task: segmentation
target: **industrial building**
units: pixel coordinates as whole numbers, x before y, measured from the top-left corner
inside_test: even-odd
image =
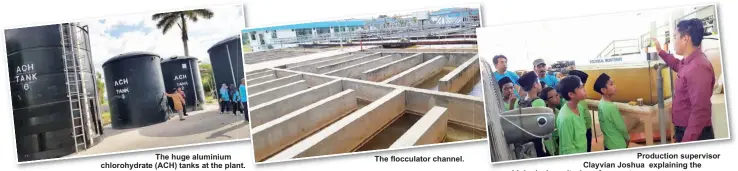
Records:
[[[479,18],[479,9],[471,8],[445,8],[437,10],[420,11],[403,15],[391,16],[380,16],[373,18],[339,20],[315,22],[257,28],[251,28],[242,30],[242,38],[246,39],[243,43],[249,45],[253,52],[265,51],[286,48],[297,47],[301,44],[309,44],[329,42],[340,44],[353,42],[358,43],[363,40],[367,41],[375,39],[399,39],[402,34],[402,38],[422,37],[434,35],[459,34],[460,31],[451,28],[474,28],[481,26]]]
[[[298,45],[294,43],[283,44],[278,40],[289,39],[312,38],[320,36],[327,36],[333,38],[337,38],[341,32],[351,32],[364,29],[365,21],[354,19],[352,20],[316,22],[290,25],[277,26],[251,29],[246,29],[241,32],[244,34],[243,38],[247,38],[251,47],[254,52],[293,47],[297,47]]]

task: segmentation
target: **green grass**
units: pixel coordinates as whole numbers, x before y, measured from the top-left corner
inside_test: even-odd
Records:
[[[243,44],[242,47],[242,52],[245,53],[251,52],[252,50],[249,44]]]
[[[111,114],[108,110],[108,112],[104,112],[102,113],[102,117],[103,125],[106,125],[111,123]]]
[[[216,99],[213,98],[213,96],[207,96],[206,94],[205,98],[206,104],[212,104],[216,103]]]

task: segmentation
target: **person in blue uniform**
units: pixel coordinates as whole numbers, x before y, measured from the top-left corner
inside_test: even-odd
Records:
[[[513,94],[517,97],[515,98],[520,98],[520,89],[519,85],[517,81],[519,78],[519,76],[513,72],[507,70],[507,66],[508,60],[506,56],[502,55],[498,55],[493,57],[493,63],[495,67],[496,71],[494,72],[495,80],[499,82],[501,78],[508,77],[512,82],[514,87],[513,88]]]

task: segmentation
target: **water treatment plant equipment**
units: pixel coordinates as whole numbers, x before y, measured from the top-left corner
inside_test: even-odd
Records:
[[[228,84],[230,86],[231,84],[238,85],[242,82],[240,80],[244,78],[244,67],[241,50],[242,46],[238,35],[236,35],[225,39],[215,44],[207,51],[209,55],[212,67],[214,78],[218,86],[217,87],[224,83]]]
[[[94,75],[95,71],[92,65],[89,40],[88,26],[75,23],[64,23],[59,24],[5,30],[8,65],[16,140],[17,152],[19,162],[56,158],[83,151],[98,143],[102,137],[103,131],[100,114],[97,106],[98,102]]]
[[[111,114],[111,119],[112,127],[116,129],[137,128],[163,122],[167,120],[166,107],[165,89],[161,67],[161,58],[156,54],[145,52],[129,52],[111,58],[102,64],[104,72],[105,82]]]
[[[388,149],[396,149],[431,144],[466,141],[486,138],[484,107],[482,98],[477,49],[378,49],[374,46],[366,49],[349,48],[345,51],[318,55],[313,58],[296,57],[284,62],[268,62],[259,64],[263,69],[250,69],[246,76],[249,106],[249,123],[252,128],[252,141],[257,162],[271,162],[326,155]]]
[[[201,110],[204,103],[204,92],[197,58],[185,56],[177,56],[164,59],[161,63],[162,74],[166,91],[169,92],[176,88],[181,88],[185,93],[186,104],[187,110]]]

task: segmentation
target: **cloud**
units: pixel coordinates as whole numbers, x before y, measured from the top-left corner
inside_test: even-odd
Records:
[[[110,58],[123,53],[138,51],[144,51],[151,52],[158,54],[164,58],[177,55],[184,55],[184,51],[182,43],[180,30],[176,27],[163,34],[161,30],[156,27],[156,22],[150,18],[154,13],[143,14],[124,16],[110,17],[83,22],[89,26],[90,32],[90,39],[93,61],[98,71],[102,71],[102,64]],[[215,14],[210,20],[202,19],[195,23],[188,21],[188,33],[189,39],[188,44],[190,55],[199,58],[202,62],[209,63],[209,58],[207,51],[213,44],[228,37],[239,34],[240,30],[245,28],[242,7],[243,6],[230,5],[208,8]]]

